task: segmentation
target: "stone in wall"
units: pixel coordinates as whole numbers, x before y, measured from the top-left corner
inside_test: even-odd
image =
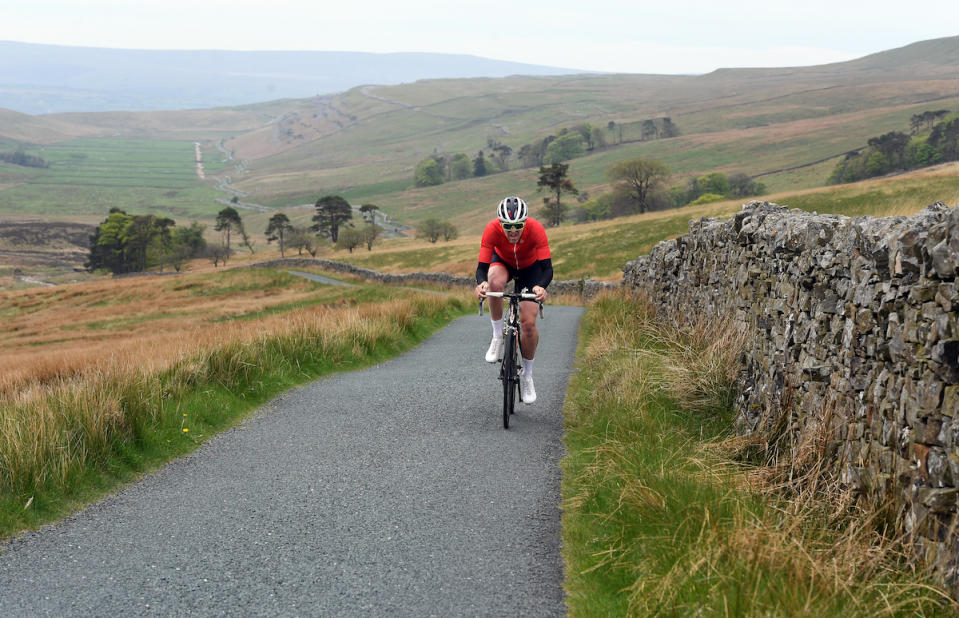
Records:
[[[752,334],[743,356],[737,427],[742,433],[770,431],[770,417],[782,420],[793,444],[825,437],[830,468],[847,485],[877,502],[893,499],[906,530],[914,534],[917,547],[936,564],[946,581],[959,588],[957,517],[959,510],[959,289],[955,281],[959,260],[959,211],[937,202],[912,217],[850,217],[809,213],[765,202],[749,202],[732,219],[691,221],[687,235],[657,244],[649,254],[624,265],[624,287],[643,292],[669,316],[734,316],[737,325]]]

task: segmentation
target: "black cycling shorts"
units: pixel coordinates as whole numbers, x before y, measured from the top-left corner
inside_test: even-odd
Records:
[[[506,268],[509,276],[507,281],[516,281],[517,291],[527,290],[531,292],[534,285],[541,285],[542,275],[542,268],[539,262],[534,262],[531,266],[521,269],[516,269],[500,258],[500,257],[494,250],[490,265],[498,264]]]

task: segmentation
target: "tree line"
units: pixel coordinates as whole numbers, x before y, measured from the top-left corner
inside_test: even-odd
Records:
[[[179,271],[186,260],[206,255],[208,248],[204,235],[205,227],[195,222],[189,226],[177,228],[173,219],[151,215],[131,215],[118,208],[111,208],[108,215],[90,237],[90,253],[85,266],[89,271],[104,270],[117,274],[142,272],[150,268],[170,266]]]
[[[462,152],[449,154],[435,153],[420,161],[414,169],[414,184],[418,187],[435,186],[447,182],[508,171],[516,164],[523,168],[551,165],[580,157],[599,149],[604,149],[614,144],[674,137],[680,135],[678,127],[667,117],[618,124],[610,120],[605,127],[586,123],[560,129],[557,133],[523,145],[517,149],[492,138],[488,138],[486,147],[472,156]]]
[[[543,198],[543,208],[539,211],[547,225],[556,226],[571,218],[579,222],[600,220],[693,204],[759,195],[766,191],[765,185],[742,173],[727,174],[722,172],[713,172],[692,178],[683,186],[669,186],[671,172],[667,165],[655,160],[636,158],[618,162],[607,170],[606,176],[612,185],[612,190],[591,199],[585,192],[580,193],[568,175],[569,164],[557,163],[539,168],[538,190],[549,190],[549,195]],[[577,196],[577,204],[562,203],[562,194]]]
[[[206,227],[194,221],[188,227],[177,227],[173,219],[151,215],[131,215],[118,208],[111,208],[108,215],[89,238],[89,256],[85,266],[90,271],[104,270],[117,274],[141,272],[156,268],[162,271],[167,265],[179,272],[187,259],[208,258],[217,266],[225,264],[239,246],[255,254],[255,245],[240,214],[235,208],[228,206],[218,212],[213,229],[220,234],[218,242],[208,242],[205,237]],[[330,246],[351,251],[363,245],[370,251],[384,229],[375,222],[381,213],[375,204],[364,204],[358,208],[363,224],[354,226],[354,208],[340,195],[324,195],[316,201],[310,226],[296,226],[284,212],[271,215],[264,232],[268,243],[277,242],[282,256],[289,250],[296,250],[300,256],[305,252],[314,257],[322,246]],[[440,239],[451,240],[458,236],[457,228],[448,222],[429,219],[417,226],[417,235],[434,243]]]
[[[935,110],[912,115],[910,121],[910,134],[894,131],[870,138],[864,148],[848,152],[832,171],[826,182],[830,184],[853,182],[894,172],[921,168],[949,161],[959,160],[959,114],[950,115],[949,110]]]
[[[27,154],[22,144],[13,152],[0,152],[0,161],[16,165],[27,167],[44,168],[48,168],[49,164],[42,157],[34,155]]]

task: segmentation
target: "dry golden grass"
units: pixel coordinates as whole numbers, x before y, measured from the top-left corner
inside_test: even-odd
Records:
[[[273,291],[247,285],[244,291],[227,288],[226,294],[193,300],[182,292],[198,286],[209,292],[220,282],[202,275],[170,281],[151,277],[78,286],[52,296],[45,290],[3,298],[11,306],[28,308],[30,315],[44,315],[43,322],[29,336],[42,338],[45,330],[65,330],[72,314],[86,320],[88,306],[106,298],[112,301],[97,318],[101,321],[138,317],[167,301],[193,313],[179,322],[156,319],[122,334],[98,336],[94,343],[84,336],[65,343],[43,338],[45,352],[31,357],[24,342],[14,343],[18,354],[3,366],[0,404],[0,494],[65,487],[71,477],[106,457],[112,446],[138,432],[151,431],[169,421],[159,418],[170,411],[164,402],[177,402],[201,385],[248,388],[252,377],[279,372],[294,376],[302,374],[301,365],[349,363],[375,353],[382,346],[395,346],[418,320],[428,319],[448,309],[457,297],[400,293],[395,299],[382,292],[380,300],[358,303],[348,295],[331,304],[309,306],[242,320],[209,322],[237,311],[259,311],[279,301],[299,301],[313,284],[293,278],[281,278],[282,286],[268,285],[277,275],[268,271],[241,271],[230,284],[262,283]]]
[[[256,330],[246,321],[241,328],[227,320],[315,298],[317,286],[304,279],[289,277],[280,285],[271,284],[272,276],[262,271],[249,271],[264,285],[247,284],[234,275],[239,283],[234,290],[205,274],[190,274],[173,277],[147,276],[0,293],[0,394],[9,393],[33,382],[43,382],[72,375],[86,368],[117,363],[153,364],[175,356],[186,347],[193,348],[230,337],[238,330]],[[336,300],[343,292],[330,290],[329,296]]]

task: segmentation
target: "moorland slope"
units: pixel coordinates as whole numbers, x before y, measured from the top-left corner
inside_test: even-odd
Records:
[[[619,160],[640,156],[661,160],[671,167],[674,185],[708,171],[740,172],[763,180],[770,192],[796,191],[822,186],[837,157],[864,146],[869,138],[890,131],[908,131],[911,116],[929,109],[959,110],[959,36],[922,42],[847,62],[811,67],[724,69],[702,76],[634,75],[579,75],[427,80],[392,86],[362,86],[334,95],[272,101],[237,107],[184,111],[77,113],[36,116],[0,112],[0,150],[22,146],[51,162],[48,169],[27,169],[0,163],[0,216],[96,221],[111,207],[209,221],[229,197],[239,196],[242,202],[288,211],[298,221],[308,217],[309,207],[321,194],[340,193],[354,203],[375,203],[400,226],[433,216],[449,219],[468,235],[480,231],[489,204],[508,192],[529,196],[538,203],[535,168],[520,168],[518,149],[586,122],[602,131],[606,144],[570,161],[570,175],[579,189],[593,195],[607,188],[606,170]],[[491,139],[513,150],[504,172],[427,187],[414,187],[413,174],[417,162],[432,154],[474,153],[488,148]],[[637,129],[645,120],[670,117],[680,136],[642,141]],[[200,178],[193,143],[199,143],[205,174]]]

